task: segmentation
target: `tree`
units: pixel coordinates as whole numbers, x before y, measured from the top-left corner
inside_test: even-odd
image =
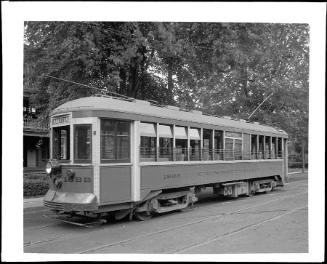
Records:
[[[68,100],[97,93],[99,91],[44,77],[49,75],[99,88],[101,90],[115,92],[135,98],[156,100],[164,104],[174,104],[184,108],[199,108],[208,114],[227,115],[237,118],[247,119],[252,112],[267,96],[272,95],[252,116],[250,120],[280,127],[287,131],[294,142],[300,142],[307,139],[308,121],[309,26],[305,24],[223,23],[205,23],[189,22],[185,23],[167,22],[163,23],[143,22],[25,22],[24,67],[24,88],[37,90],[35,99],[45,114],[56,106]]]

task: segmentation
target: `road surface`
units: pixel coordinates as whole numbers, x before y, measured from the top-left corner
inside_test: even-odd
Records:
[[[219,198],[212,194],[212,190],[208,188],[199,196],[200,200],[190,209],[179,212],[174,212],[154,217],[145,222],[123,220],[95,226],[89,228],[67,224],[47,217],[49,211],[43,207],[24,208],[24,253],[82,253],[86,254],[123,253],[158,253],[163,254],[176,253],[189,254],[198,253],[213,254],[227,253],[308,253],[308,210],[307,173],[290,175],[289,182],[283,187],[269,193],[256,195],[251,197],[240,197],[236,199]]]

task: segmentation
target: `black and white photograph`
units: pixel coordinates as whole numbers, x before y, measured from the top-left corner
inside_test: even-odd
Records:
[[[7,3],[3,7],[3,132],[2,215],[6,215],[2,222],[2,253],[6,261],[51,261],[55,260],[102,261],[187,261],[322,262],[324,258],[324,235],[325,75],[326,5],[322,3],[305,3],[139,2],[41,2]]]

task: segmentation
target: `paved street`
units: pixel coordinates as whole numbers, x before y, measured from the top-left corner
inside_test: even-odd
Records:
[[[307,173],[290,175],[289,181],[285,186],[270,193],[235,199],[221,199],[216,197],[209,188],[200,197],[199,202],[195,204],[194,208],[158,216],[144,222],[123,220],[96,226],[90,228],[75,226],[45,217],[49,212],[45,207],[24,207],[24,251],[39,253],[159,253],[181,253],[185,254],[198,253],[295,253],[308,252],[308,208],[307,185]]]

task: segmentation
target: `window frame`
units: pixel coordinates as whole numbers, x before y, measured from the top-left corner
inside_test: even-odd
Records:
[[[100,163],[103,164],[124,163],[130,163],[131,161],[131,121],[118,119],[106,118],[100,118]],[[103,123],[104,121],[108,121],[115,122],[114,130],[114,134],[109,136],[114,138],[114,159],[104,159],[103,156],[103,137],[107,135],[102,135],[102,130]],[[122,138],[124,137],[128,139],[128,158],[126,159],[118,159],[118,150],[117,146],[118,138]],[[128,134],[127,136],[121,135],[118,134],[118,126],[119,122],[123,122],[128,124],[129,128],[128,129]]]
[[[242,132],[229,131],[225,130],[224,133],[224,160],[243,160],[243,154],[242,150],[243,146],[243,136]],[[236,156],[235,151],[236,153],[235,149],[236,141],[241,141],[239,142],[241,146],[240,156]],[[232,141],[228,144],[232,143],[232,155],[229,155],[231,154],[227,152],[226,145],[226,141],[227,141],[230,140]],[[238,134],[240,136],[234,136]],[[230,137],[229,135],[228,133],[230,133]]]
[[[73,127],[73,149],[74,163],[92,163],[92,141],[93,143],[92,136],[92,124],[74,124]],[[76,150],[77,152],[76,132],[76,128],[78,128],[79,127],[89,127],[90,129],[90,145],[89,143],[90,149],[90,159],[78,159]]]
[[[70,125],[64,125],[62,126],[58,126],[52,127],[52,133],[51,131],[52,136],[52,140],[51,138],[52,143],[51,156],[52,158],[64,163],[66,162],[67,163],[71,161],[70,149],[71,135],[71,129]],[[61,146],[61,133],[59,134],[58,141],[59,139],[58,144],[55,144],[55,133],[58,133],[54,131],[56,130],[60,131],[61,130],[66,130],[67,136],[67,146],[66,151],[67,159],[60,159],[56,156],[54,155],[55,147],[55,145],[59,145],[56,147],[57,149],[57,153]],[[61,154],[61,150],[60,149],[59,154]]]

